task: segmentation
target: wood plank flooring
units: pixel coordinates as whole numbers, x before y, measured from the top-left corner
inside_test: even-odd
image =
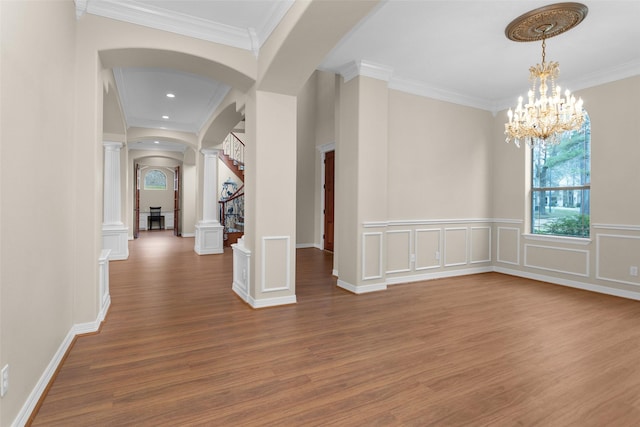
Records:
[[[146,232],[130,244],[130,260],[110,263],[112,306],[100,333],[78,338],[33,420],[32,426],[330,426],[467,426],[640,426],[640,303],[493,273],[394,286],[377,294],[353,295],[335,286],[330,255],[315,249],[297,250],[297,305],[253,310],[231,292],[232,255],[229,249],[222,255],[198,256],[193,251],[193,239],[175,238],[168,232]]]

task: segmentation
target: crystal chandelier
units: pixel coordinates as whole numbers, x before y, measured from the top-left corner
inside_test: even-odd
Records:
[[[517,18],[506,29],[507,38],[517,41],[525,41],[542,40],[542,63],[529,68],[532,86],[528,93],[528,101],[523,106],[523,97],[519,98],[517,107],[513,110],[509,109],[508,114],[509,121],[505,125],[506,142],[513,141],[519,148],[521,140],[526,142],[530,148],[536,145],[559,144],[562,133],[580,128],[584,120],[583,103],[582,99],[577,99],[567,90],[563,96],[560,86],[556,86],[555,80],[559,74],[559,62],[546,62],[546,39],[561,33],[580,23],[587,13],[586,6],[576,3],[561,3],[537,9]],[[536,99],[536,88],[539,93]]]

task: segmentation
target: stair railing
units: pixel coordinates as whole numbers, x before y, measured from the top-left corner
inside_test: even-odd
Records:
[[[223,148],[224,154],[228,156],[233,161],[235,165],[239,166],[240,170],[244,170],[244,156],[245,144],[240,140],[234,132],[230,132],[225,139],[223,143]]]
[[[224,228],[225,235],[229,233],[244,233],[244,184],[232,195],[224,200],[219,201],[220,207],[220,221]]]

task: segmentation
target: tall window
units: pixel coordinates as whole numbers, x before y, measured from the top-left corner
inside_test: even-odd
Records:
[[[585,120],[580,130],[567,132],[562,136],[560,144],[556,145],[543,146],[537,145],[532,150],[532,190],[531,194],[532,224],[532,233],[539,234],[578,237],[589,237],[590,231],[590,148],[591,130],[589,117],[585,113]]]
[[[144,190],[167,190],[167,178],[165,174],[161,171],[156,169],[152,169],[145,174],[144,185]]]

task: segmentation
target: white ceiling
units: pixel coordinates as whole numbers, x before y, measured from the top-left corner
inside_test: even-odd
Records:
[[[518,43],[505,38],[505,28],[515,18],[533,9],[554,3],[549,1],[420,1],[388,0],[370,15],[330,53],[320,68],[336,71],[351,61],[362,60],[391,68],[390,87],[409,91],[495,112],[514,104],[518,96],[527,92],[529,67],[541,61],[541,42]],[[560,85],[573,91],[604,82],[640,74],[640,1],[584,0],[590,11],[582,23],[575,28],[547,41],[547,60],[560,61]]]
[[[383,2],[339,43],[317,68],[342,73],[346,78],[356,72],[387,79],[392,88],[496,112],[514,104],[518,96],[528,90],[528,67],[541,61],[541,46],[538,42],[518,43],[507,39],[503,31],[513,19],[533,9],[554,3],[553,1],[461,0],[388,0]],[[234,46],[256,53],[291,5],[291,1],[261,0],[136,0],[76,0],[78,12],[96,14]],[[547,59],[560,62],[559,84],[576,92],[586,87],[640,74],[640,0],[584,0],[590,11],[580,26],[547,41]],[[214,82],[203,82],[194,77],[167,70],[121,70],[119,86],[128,125],[158,127],[163,124],[170,129],[199,129],[225,88]],[[193,97],[175,98],[173,105],[162,98],[167,91],[179,92],[183,89]],[[167,108],[178,106],[170,120],[158,120]]]
[[[145,68],[117,68],[113,70],[124,113],[128,127],[156,128],[196,133],[200,131],[228,92],[230,87],[222,83],[194,75],[167,69]]]

